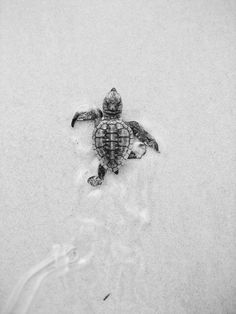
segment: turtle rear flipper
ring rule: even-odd
[[[87,182],[93,186],[95,187],[100,185],[102,184],[107,170],[100,164],[99,163],[98,172],[98,176],[92,176],[89,178],[88,178]]]
[[[142,142],[148,146],[152,148],[159,153],[160,153],[158,144],[151,134],[148,133],[138,122],[134,121],[128,121],[130,122],[126,122],[126,123],[132,130],[135,137],[136,137]]]
[[[136,143],[135,142],[134,147],[129,155],[128,159],[141,159],[146,153],[146,149],[147,151],[146,145],[142,143]],[[135,145],[136,144],[138,145]]]
[[[87,182],[94,187],[101,185],[103,182],[104,181],[97,176],[90,176],[92,177],[88,178]]]

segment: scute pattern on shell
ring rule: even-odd
[[[106,168],[114,172],[118,170],[120,166],[122,166],[124,162],[128,157],[131,151],[134,139],[133,138],[133,133],[130,127],[120,120],[104,120],[93,130],[93,147],[99,159],[101,164]]]

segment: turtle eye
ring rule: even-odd
[[[104,105],[104,106],[107,110],[109,107],[109,102],[105,102]]]

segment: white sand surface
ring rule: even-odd
[[[20,278],[47,256],[55,243],[67,243],[76,237],[79,252],[83,255],[93,247],[95,255],[84,269],[73,268],[64,277],[52,275],[42,284],[29,309],[29,314],[105,314],[236,314],[236,227],[235,176],[236,54],[236,3],[232,0],[146,0],[83,0],[2,0],[0,4],[0,71],[1,75],[0,98],[0,142],[1,146],[0,171],[0,312]],[[123,98],[123,119],[137,120],[156,138],[160,146],[161,154],[157,154],[150,149],[141,160],[128,160],[118,176],[108,174],[103,185],[96,190],[86,183],[88,176],[96,174],[98,162],[92,150],[91,137],[93,126],[91,122],[78,123],[73,130],[70,123],[75,111],[101,106],[104,96],[114,86]],[[20,314],[17,307],[12,314]],[[25,301],[29,291],[24,291]]]

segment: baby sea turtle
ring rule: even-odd
[[[98,175],[90,177],[87,181],[93,186],[101,185],[104,179],[107,170],[109,170],[116,174],[119,174],[119,169],[124,163],[126,159],[134,159],[141,158],[146,152],[146,146],[148,146],[159,152],[158,144],[154,138],[136,121],[124,122],[121,117],[122,109],[122,100],[115,88],[112,88],[106,96],[103,102],[103,112],[99,109],[94,109],[87,112],[76,112],[71,122],[71,126],[74,127],[76,121],[87,120],[94,120],[95,124],[95,128],[93,132],[93,147],[100,161],[98,169]],[[142,155],[139,155],[131,149],[133,148],[134,137],[138,138],[143,144],[141,144],[143,149]]]

